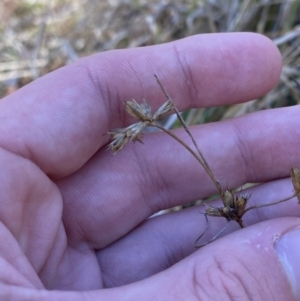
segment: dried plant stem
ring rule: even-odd
[[[166,129],[158,124],[154,122],[153,122],[148,125],[150,126],[157,127],[159,129],[165,132],[166,133],[178,142],[190,152],[203,167],[206,171],[206,168],[203,162],[202,161],[194,151],[182,140],[170,131],[167,129]]]
[[[197,144],[189,130],[188,127],[183,119],[175,105],[173,104],[174,110],[176,114],[178,119],[187,133],[191,139],[199,155],[202,160],[201,164],[212,180],[219,191],[221,195],[223,191],[221,186],[219,182],[214,175],[210,167],[203,154],[199,148]],[[168,101],[169,101],[173,102],[171,98],[164,88],[157,76],[158,75],[154,75],[159,85],[166,97]]]
[[[206,227],[202,234],[197,238],[194,244],[195,249],[196,248],[200,248],[212,242],[218,238],[225,230],[228,226],[231,220],[228,220],[228,223],[215,235],[209,240],[199,245],[197,245],[197,243],[203,236],[207,231],[208,229],[208,220],[207,215],[210,215],[206,213],[205,215],[204,213],[206,220]],[[248,208],[245,210],[244,211],[240,217],[241,218],[246,213],[251,210],[264,207],[270,206],[285,202],[297,196],[295,192],[293,195],[285,198],[281,200],[268,203],[259,205],[252,206]],[[238,220],[238,222],[242,229],[244,226],[239,221]]]
[[[205,157],[199,148],[197,144],[184,121],[177,108],[174,105],[174,109],[176,113],[178,119],[182,125],[183,127],[190,137],[193,143],[196,148],[198,153],[204,164],[204,167],[206,171],[209,175],[214,183],[218,189],[221,194],[223,191],[219,182],[215,177]]]
[[[299,89],[300,85],[299,82],[291,75],[289,76],[290,78],[297,86]]]
[[[208,229],[208,220],[207,215],[209,214],[205,214],[206,222],[206,228],[202,234],[197,238],[194,244],[195,249],[196,248],[200,248],[212,242],[218,238],[226,229],[229,225],[231,220],[229,220],[225,226],[215,235],[209,240],[199,245],[197,245],[197,242],[201,239]]]
[[[252,206],[246,209],[241,216],[241,217],[246,213],[251,210],[259,208],[266,207],[274,205],[285,202],[297,196],[296,195],[295,192],[293,195],[285,198],[278,201],[276,201],[264,204]]]

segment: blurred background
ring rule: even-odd
[[[271,38],[279,48],[283,56],[284,66],[280,81],[275,89],[268,94],[261,98],[247,103],[224,107],[190,110],[183,115],[188,125],[214,121],[244,114],[252,111],[270,108],[294,105],[299,102],[299,88],[293,79],[298,79],[300,74],[300,0],[287,0],[283,1],[273,0],[179,0],[175,1],[116,0],[1,0],[0,5],[0,98],[16,90],[33,80],[47,73],[87,55],[112,49],[138,47],[168,42],[192,35],[202,33],[248,31],[261,33]],[[176,126],[175,119],[171,117],[166,124],[168,128]]]

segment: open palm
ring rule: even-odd
[[[148,219],[155,212],[216,193],[216,188],[192,156],[180,145],[162,133],[145,134],[144,144],[129,144],[116,157],[107,151],[108,131],[132,123],[132,118],[125,112],[124,101],[134,98],[138,101],[145,97],[154,109],[166,101],[153,76],[158,75],[179,109],[224,105],[248,101],[264,94],[275,85],[281,70],[281,59],[278,51],[268,39],[255,34],[217,34],[196,36],[168,44],[137,49],[112,51],[88,57],[37,80],[0,102],[0,158],[1,162],[0,179],[0,300],[101,300],[166,300],[176,295],[187,300],[203,300],[232,294],[226,290],[231,284],[224,281],[226,273],[240,273],[237,279],[247,297],[249,287],[262,296],[276,298],[291,296],[289,285],[277,263],[275,252],[258,256],[247,247],[249,263],[255,256],[257,262],[269,262],[268,271],[278,276],[263,283],[269,290],[262,290],[258,283],[254,287],[251,267],[245,267],[242,246],[236,253],[232,251],[240,241],[240,233],[255,245],[272,245],[273,234],[298,226],[299,221],[291,216],[299,216],[296,202],[249,213],[245,218],[245,225],[256,224],[233,233],[194,253],[193,243],[206,224],[196,208]],[[252,190],[252,203],[273,201],[291,194],[292,188],[289,180],[277,180],[288,176],[290,165],[299,166],[299,108],[290,108],[261,112],[230,120],[193,128],[193,132],[217,177],[224,187],[236,187],[248,182],[266,182]],[[273,228],[270,237],[262,236],[255,239],[257,231],[266,229],[266,223]],[[260,220],[290,216],[257,224]],[[218,218],[211,231],[220,227]],[[185,133],[179,130],[178,135],[184,137]],[[222,262],[224,254],[228,255]]]

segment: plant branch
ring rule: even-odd
[[[167,129],[166,129],[155,122],[153,122],[148,125],[150,126],[157,127],[159,129],[163,131],[173,138],[189,151],[203,167],[206,171],[205,167],[206,168],[204,164],[200,158],[198,156],[185,142],[175,135],[170,131]]]
[[[259,205],[252,206],[246,209],[241,216],[241,217],[247,212],[254,209],[270,206],[285,202],[297,196],[296,195],[295,192],[293,195],[285,198],[281,200],[268,203]]]
[[[203,236],[207,231],[208,229],[208,221],[207,214],[205,214],[206,222],[206,228],[202,234],[198,237],[194,244],[195,249],[196,248],[200,248],[212,242],[218,238],[225,230],[225,229],[229,226],[230,222],[229,220],[226,225],[215,235],[209,240],[199,245],[197,245],[197,243]]]
[[[174,109],[178,119],[187,133],[190,137],[199,155],[203,162],[201,164],[205,170],[207,172],[221,194],[222,194],[222,190],[223,191],[219,182],[215,177],[203,154],[199,148],[197,144],[184,121],[180,114],[180,113],[174,104],[171,98],[166,91],[157,76],[157,75],[154,74],[155,77],[158,83],[166,97],[169,102],[170,100],[173,104]]]

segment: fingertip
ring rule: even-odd
[[[241,103],[261,97],[270,91],[278,82],[282,68],[282,60],[280,52],[274,43],[268,37],[255,33],[228,33],[224,34],[214,34],[199,36],[197,50],[198,59],[191,57],[190,66],[198,66],[194,63],[198,60],[199,64],[195,74],[199,78],[198,88],[199,94],[197,95],[203,106],[219,105]]]
[[[261,87],[262,89],[257,91],[257,98],[265,94],[271,90],[277,83],[280,77],[282,69],[282,57],[280,52],[278,48],[272,40],[265,36],[260,34],[254,33],[246,33],[245,37],[249,36],[249,40],[251,41],[252,47],[249,44],[249,56],[253,56],[255,59],[256,72],[262,74],[256,78],[252,76],[248,79],[257,82],[257,87]],[[261,85],[261,81],[265,82]]]

